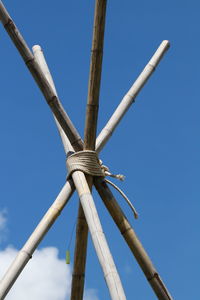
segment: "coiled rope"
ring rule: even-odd
[[[70,152],[68,153],[66,163],[68,171],[68,175],[67,178],[71,177],[71,176],[74,171],[81,171],[89,175],[101,177],[105,177],[108,176],[113,177],[119,180],[123,181],[125,178],[123,175],[119,174],[112,174],[107,166],[103,165],[102,161],[98,158],[98,156],[96,152],[91,150],[82,150],[84,151],[74,152]],[[128,198],[123,192],[122,190],[109,180],[105,179],[106,182],[111,185],[121,194],[128,204],[132,210],[136,219],[138,218],[138,215],[136,210],[129,199]]]

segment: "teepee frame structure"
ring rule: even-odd
[[[73,276],[72,280],[71,297],[72,300],[83,300],[85,266],[86,258],[88,230],[89,229],[96,252],[103,271],[104,275],[110,294],[111,299],[116,300],[124,300],[126,297],[114,262],[105,237],[101,225],[92,195],[92,186],[94,185],[110,214],[120,231],[122,235],[136,259],[158,299],[163,300],[172,300],[172,298],[129,222],[112,193],[103,176],[98,177],[86,174],[82,170],[76,169],[68,179],[54,202],[44,216],[21,250],[0,282],[0,299],[4,299],[19,275],[29,260],[42,239],[53,224],[67,203],[76,188],[80,199],[80,202],[77,221]],[[97,138],[96,134],[98,111],[99,96],[101,76],[106,8],[106,0],[96,0],[91,58],[87,106],[84,136],[84,143],[76,129],[62,106],[57,94],[52,78],[40,46],[33,46],[33,53],[28,47],[24,39],[1,1],[0,3],[0,19],[4,27],[20,54],[44,96],[53,114],[62,140],[66,155],[73,152],[88,151],[95,152],[97,155],[105,145],[128,109],[135,100],[137,95],[153,72],[166,51],[169,47],[169,41],[163,41],[133,85],[124,97],[112,116]]]

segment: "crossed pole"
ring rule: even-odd
[[[72,277],[71,300],[79,300],[83,299],[85,264],[86,260],[88,227],[90,232],[95,249],[104,274],[105,279],[110,293],[111,299],[116,300],[122,300],[126,298],[121,282],[105,237],[102,228],[91,192],[93,183],[104,203],[141,268],[159,300],[173,300],[130,224],[108,186],[103,177],[96,177],[84,174],[81,170],[75,170],[67,180],[55,201],[48,210],[15,259],[0,282],[0,299],[4,299],[19,275],[31,257],[38,245],[55,221],[69,200],[75,189],[77,190],[80,200],[77,222],[73,277]],[[153,72],[164,54],[169,47],[169,41],[163,41],[146,66],[125,96],[104,128],[96,139],[96,133],[101,75],[106,8],[106,0],[96,0],[91,58],[86,118],[84,136],[84,143],[61,104],[56,91],[55,86],[40,46],[33,46],[33,54],[1,1],[0,4],[0,18],[2,23],[22,57],[42,92],[54,116],[63,144],[66,154],[83,150],[91,150],[99,153],[105,145],[126,112],[134,101],[137,95]]]

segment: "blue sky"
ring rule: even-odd
[[[197,299],[199,279],[198,257],[200,252],[199,231],[199,196],[200,150],[199,133],[200,123],[199,112],[200,108],[199,71],[200,34],[199,17],[199,2],[194,0],[188,1],[124,1],[114,0],[108,2],[103,67],[101,88],[98,133],[103,127],[122,98],[144,67],[162,40],[170,39],[171,47],[154,74],[138,96],[136,102],[127,114],[100,156],[113,172],[125,174],[126,178],[125,183],[118,183],[135,205],[140,215],[139,219],[135,221],[130,210],[118,194],[114,193],[173,297],[180,300]],[[1,182],[0,221],[0,259],[12,246],[13,253],[22,246],[63,186],[66,177],[65,156],[51,113],[40,92],[2,26],[0,30],[1,92],[1,107],[0,130],[1,134],[0,177]],[[4,3],[30,47],[37,44],[42,46],[56,85],[59,96],[70,117],[79,131],[83,135],[88,78],[94,6],[94,1],[45,1],[12,1],[8,0]],[[144,276],[97,195],[93,193],[107,239],[123,283],[127,299],[143,299],[154,300],[155,297]],[[39,255],[45,251],[55,264],[62,265],[60,275],[62,283],[68,280],[70,271],[63,261],[71,232],[77,215],[78,199],[76,193],[39,247]],[[86,288],[89,292],[88,299],[110,299],[92,243],[89,241],[86,277]],[[56,300],[68,299],[66,288]],[[30,286],[26,285],[24,300],[30,293]],[[10,300],[17,299],[23,300],[20,291]],[[50,298],[39,293],[37,299],[41,300]]]

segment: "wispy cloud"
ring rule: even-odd
[[[36,300],[70,300],[71,273],[71,268],[66,264],[64,260],[58,258],[58,249],[54,247],[48,247],[36,251],[32,260],[28,264],[18,279],[9,293],[6,298],[8,300]],[[2,277],[8,267],[17,255],[18,251],[13,248],[9,247],[4,250],[0,252],[0,277]],[[84,300],[98,300],[97,294],[96,290],[92,289],[86,289],[85,294]]]
[[[64,300],[68,296],[70,289],[70,283],[71,279],[70,270],[69,266],[65,264],[64,260],[58,259],[58,250],[53,247],[49,247],[41,250],[36,251],[34,257],[28,264],[16,282],[6,299],[11,300],[36,300],[34,299],[43,300]],[[17,254],[17,250],[13,248],[8,248],[0,252],[0,273],[1,277],[5,271],[13,260]]]

